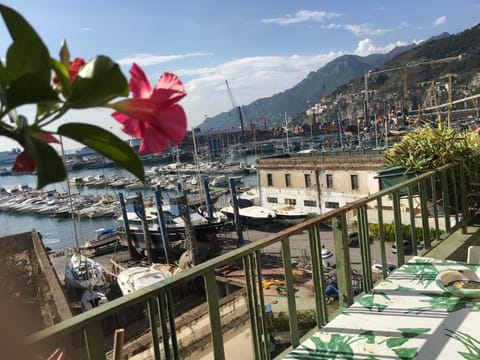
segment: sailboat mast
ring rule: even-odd
[[[67,174],[66,183],[70,209],[72,220],[73,225],[74,235],[76,250],[78,251],[80,247],[79,245],[77,229],[75,215],[75,213],[73,208],[73,204],[71,190],[69,181],[68,172]],[[65,153],[64,149],[62,136],[60,136],[60,140],[62,156],[63,161],[65,162]]]

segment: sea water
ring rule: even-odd
[[[96,230],[100,228],[115,228],[124,224],[123,222],[113,218],[98,218],[94,219],[84,218],[74,220],[70,218],[52,218],[47,215],[43,215],[8,212],[0,212],[0,237],[31,231],[34,229],[41,234],[45,245],[55,251],[75,247],[77,242],[81,245],[86,241],[94,238]],[[37,185],[37,179],[35,175],[10,175],[0,177],[0,186],[9,189],[19,185],[27,185],[34,189]],[[85,169],[69,173],[69,177],[80,177],[93,176],[101,174],[110,177],[114,175],[133,177],[128,171],[118,168],[110,168],[106,169]],[[122,192],[125,197],[135,195],[139,190],[129,191],[123,189],[101,188],[79,188],[71,187],[71,193],[94,194],[102,195],[107,194],[118,198],[118,194]],[[60,192],[68,192],[66,181],[50,185],[42,190],[56,190]],[[249,175],[243,182],[247,185],[254,185],[256,181],[256,175]],[[153,196],[153,190],[147,189],[142,191],[144,198]],[[256,160],[252,157],[248,157],[244,160],[249,164]]]

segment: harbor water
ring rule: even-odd
[[[112,217],[98,218],[91,219],[83,218],[74,222],[71,217],[63,218],[52,218],[47,215],[42,215],[12,212],[0,211],[0,237],[19,233],[28,232],[34,229],[42,235],[44,244],[55,252],[76,246],[76,237],[80,245],[95,237],[96,230],[100,228],[115,228],[124,224]],[[37,183],[36,175],[11,175],[0,177],[0,186],[8,190],[19,185],[28,185],[35,190]],[[108,178],[115,175],[133,177],[130,173],[123,169],[117,168],[109,168],[107,169],[85,169],[68,173],[70,177],[80,177],[95,176],[101,174]],[[79,188],[71,187],[71,193],[92,194],[102,195],[107,194],[118,198],[118,193],[123,193],[125,197],[134,195],[139,191],[109,188]],[[66,182],[62,182],[47,186],[44,190],[55,190],[66,193],[68,190]],[[244,185],[256,185],[256,175],[249,175],[244,178]],[[147,189],[142,191],[144,198],[153,196],[153,190]],[[249,164],[254,163],[255,157],[248,156],[244,161]],[[151,165],[144,168],[149,169]]]

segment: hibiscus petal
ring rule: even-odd
[[[131,78],[129,84],[130,90],[134,98],[149,98],[152,92],[150,84],[145,74],[141,68],[136,64],[134,62],[130,70]]]
[[[120,101],[114,104],[110,104],[111,107],[120,112],[138,120],[147,121],[152,118],[153,113],[158,110],[163,110],[159,106],[154,103],[149,99],[143,99],[139,98],[133,99],[134,98],[129,98]]]
[[[158,113],[153,114],[156,118],[154,122],[150,122],[150,125],[159,133],[161,133],[173,142],[178,146],[183,139],[185,135],[187,128],[187,120],[186,115],[182,107],[178,105],[175,105],[168,109]]]
[[[169,107],[173,105],[182,99],[186,94],[183,84],[178,77],[174,74],[166,72],[159,79],[157,83],[151,96],[151,100],[159,106],[165,107]]]
[[[16,160],[12,168],[12,172],[22,172],[33,173],[35,170],[35,165],[33,160],[30,154],[27,150],[24,150],[21,154],[17,156]]]
[[[50,134],[45,132],[37,132],[39,133],[35,133],[34,136],[43,141],[49,143],[56,143],[60,144],[60,142],[57,138]]]
[[[147,124],[145,130],[144,136],[140,145],[139,150],[140,153],[157,153],[162,151],[166,149],[169,143],[169,139],[165,135],[163,132],[160,132],[149,124]]]
[[[115,120],[120,123],[121,130],[132,137],[144,137],[144,129],[143,122],[139,121],[124,114],[119,112],[114,112],[111,116],[115,118]]]

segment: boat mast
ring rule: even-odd
[[[80,248],[78,238],[77,228],[76,224],[75,213],[74,213],[72,197],[71,190],[69,182],[68,171],[66,181],[69,204],[72,219],[74,234],[74,238],[75,242],[76,252],[78,252]],[[62,156],[63,161],[65,162],[65,155],[62,136],[60,134],[60,141]]]

